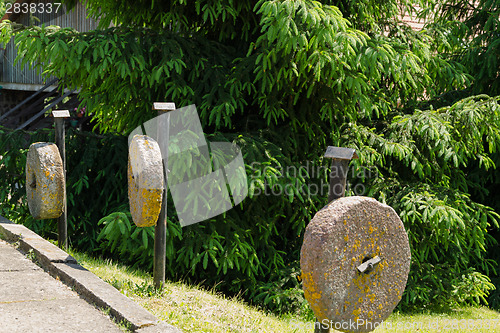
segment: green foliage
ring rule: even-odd
[[[187,39],[167,31],[145,33],[141,30],[120,27],[78,35],[72,28],[60,29],[53,27],[36,27],[26,33],[25,38],[19,42],[18,48],[25,51],[18,54],[19,58],[26,62],[35,57],[41,57],[53,60],[45,69],[46,73],[57,73],[57,77],[65,77],[65,85],[83,88],[80,96],[88,109],[95,113],[101,121],[100,126],[103,130],[129,131],[154,116],[150,103],[153,100],[176,100],[178,107],[196,103],[202,111],[214,108],[220,112],[219,116],[206,115],[207,121],[218,126],[231,125],[230,117],[237,108],[241,109],[245,104],[239,97],[233,97],[229,92],[229,86],[223,89],[217,88],[217,83],[226,81],[230,72],[229,68],[234,51],[223,45],[195,37]],[[228,52],[217,57],[213,56],[222,51]],[[115,116],[116,110],[120,110],[120,117]],[[200,85],[193,90],[194,83]],[[108,105],[115,105],[111,110]]]
[[[126,177],[127,149],[127,139],[116,135],[108,135],[104,137],[99,137],[88,133],[81,134],[77,131],[71,131],[67,137],[67,142],[66,146],[68,178],[67,186],[68,190],[67,198],[68,202],[68,234],[72,236],[72,242],[75,247],[94,249],[98,247],[96,239],[99,231],[96,225],[101,217],[108,214],[124,203],[127,197]]]
[[[500,28],[500,3],[496,0],[482,0],[476,1],[454,0],[449,2],[445,1],[433,1],[435,10],[440,13],[429,30],[438,37],[440,51],[445,51],[449,53],[450,57],[467,67],[468,71],[474,75],[475,79],[473,87],[473,93],[485,93],[493,96],[500,94],[500,63],[499,59],[500,47],[500,36],[498,32]]]
[[[326,137],[312,140],[316,132],[328,133],[331,126],[363,117],[371,117],[387,114],[396,101],[410,101],[425,92],[433,97],[435,83],[441,90],[462,87],[468,83],[468,77],[433,52],[426,34],[411,34],[402,32],[397,36],[388,37],[379,32],[371,36],[352,27],[336,7],[308,0],[304,1],[260,1],[254,6],[241,1],[230,15],[223,14],[223,6],[179,3],[177,7],[174,2],[168,12],[160,10],[167,4],[155,2],[151,6],[160,6],[157,11],[125,13],[127,8],[137,3],[95,1],[98,10],[110,19],[120,19],[123,26],[79,34],[70,28],[32,27],[18,34],[16,40],[22,62],[35,64],[38,59],[49,60],[43,72],[61,78],[63,84],[82,88],[81,96],[85,105],[95,113],[103,130],[129,131],[154,116],[150,106],[152,100],[173,100],[180,106],[196,104],[205,124],[218,129],[244,129],[256,117],[265,119],[267,125],[289,124],[294,131],[306,135],[304,143],[316,142],[324,146]],[[247,29],[234,36],[227,34],[219,38],[212,38],[213,25],[207,13],[212,11],[223,17],[221,24],[230,25],[223,32]],[[168,24],[171,15],[179,15],[177,30],[158,29],[159,23]],[[152,29],[144,29],[141,24],[141,14],[143,23]],[[126,17],[133,14],[134,24]],[[237,16],[246,22],[231,20]],[[120,110],[120,117],[115,117],[115,110]],[[226,42],[237,36],[242,39]],[[245,39],[251,33],[253,38]],[[437,63],[440,67],[436,74]]]
[[[452,293],[454,297],[451,299],[454,301],[455,305],[467,303],[478,306],[482,303],[487,304],[486,298],[491,290],[495,290],[495,286],[490,282],[489,278],[477,272],[473,272],[473,271],[458,277],[454,280]]]
[[[96,240],[99,241],[103,238],[107,240],[100,245],[112,253],[117,253],[127,261],[132,262],[136,265],[140,265],[151,268],[154,251],[154,227],[138,228],[132,223],[130,213],[115,212],[103,218],[98,222],[104,226]]]
[[[53,132],[47,130],[43,130],[33,134],[29,134],[24,132],[15,132],[0,127],[0,205],[0,214],[9,218],[14,221],[25,221],[26,225],[39,233],[43,228],[42,222],[34,220],[29,217],[29,212],[26,199],[25,182],[25,169],[27,152],[30,142],[49,141]]]
[[[314,320],[314,315],[307,302],[304,297],[304,293],[298,279],[300,272],[298,260],[288,264],[277,273],[271,276],[270,282],[264,283],[260,283],[252,292],[250,297],[255,304],[259,304],[264,308],[272,309],[276,312],[283,314],[294,314],[308,320]]]
[[[360,126],[346,126],[346,141],[358,149],[360,156],[358,163],[372,165],[379,176],[371,180],[369,195],[389,204],[398,212],[408,232],[412,253],[412,265],[404,305],[423,307],[455,301],[474,304],[492,289],[487,275],[494,276],[496,264],[494,260],[484,258],[487,248],[494,248],[498,243],[487,231],[498,227],[499,215],[493,209],[472,200],[468,190],[471,186],[479,186],[468,178],[471,165],[476,165],[482,174],[496,167],[490,154],[497,151],[500,131],[500,112],[499,97],[476,96],[461,101],[451,106],[435,110],[417,111],[411,114],[395,116],[390,123],[385,124],[379,135],[372,129]],[[471,290],[457,299],[455,290],[461,290],[466,280],[481,278],[485,283],[476,285],[483,291]]]

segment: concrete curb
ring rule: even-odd
[[[78,264],[74,258],[56,246],[22,225],[13,223],[0,215],[0,232],[7,241],[14,243],[18,242],[21,250],[25,252],[32,250],[41,266],[54,277],[59,279],[65,284],[75,289],[78,294],[89,302],[101,308],[110,308],[110,315],[119,321],[124,321],[129,324],[134,332],[149,333],[157,332],[166,333],[182,333],[179,329],[160,321],[152,314],[86,269]]]

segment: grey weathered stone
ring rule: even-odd
[[[37,142],[31,145],[27,154],[26,171],[26,190],[28,202],[28,206],[31,214],[35,219],[43,219],[58,218],[63,212],[65,196],[65,183],[62,160],[56,145],[52,143]]]
[[[410,251],[408,237],[401,221],[393,209],[371,198],[357,196],[340,198],[332,202],[317,213],[306,228],[300,259],[305,294],[319,322],[329,324],[331,328],[346,332],[370,332],[388,317],[400,300],[406,285],[410,264]],[[363,273],[357,269],[361,264],[377,255],[383,260]]]
[[[132,140],[129,149],[128,176],[128,191],[131,215],[133,220],[138,227],[145,227],[155,225],[160,213],[163,193],[164,183],[162,156],[157,142],[153,139],[145,135],[135,135]]]

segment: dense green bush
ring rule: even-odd
[[[480,203],[480,197],[471,198],[471,193],[482,191],[488,175],[495,175],[495,162],[491,153],[497,151],[500,140],[500,112],[499,97],[475,96],[460,101],[449,107],[397,115],[378,133],[367,127],[357,126],[348,131],[347,139],[362,152],[370,152],[360,155],[360,162],[373,164],[380,174],[370,185],[370,195],[388,203],[398,212],[408,232],[412,251],[412,265],[407,289],[404,295],[403,307],[414,306],[425,307],[473,300],[469,297],[457,298],[455,290],[468,281],[481,277],[486,283],[480,284],[485,292],[494,288],[485,276],[495,277],[497,263],[486,251],[496,251],[498,241],[489,233],[498,228],[498,213],[491,208]]]

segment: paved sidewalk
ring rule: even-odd
[[[122,332],[109,318],[84,300],[80,298],[78,294],[59,281],[55,279],[17,250],[10,244],[0,239],[0,332],[65,332]]]
[[[116,322],[124,322],[131,331],[138,333],[182,333],[182,331],[158,318],[80,265],[67,253],[22,225],[13,223],[0,215],[0,237],[8,242],[0,241],[0,332],[119,332],[106,317],[89,304],[93,304],[101,309],[105,309]],[[12,244],[25,253],[30,253],[43,270],[22,255]],[[77,292],[87,303],[78,297]]]

